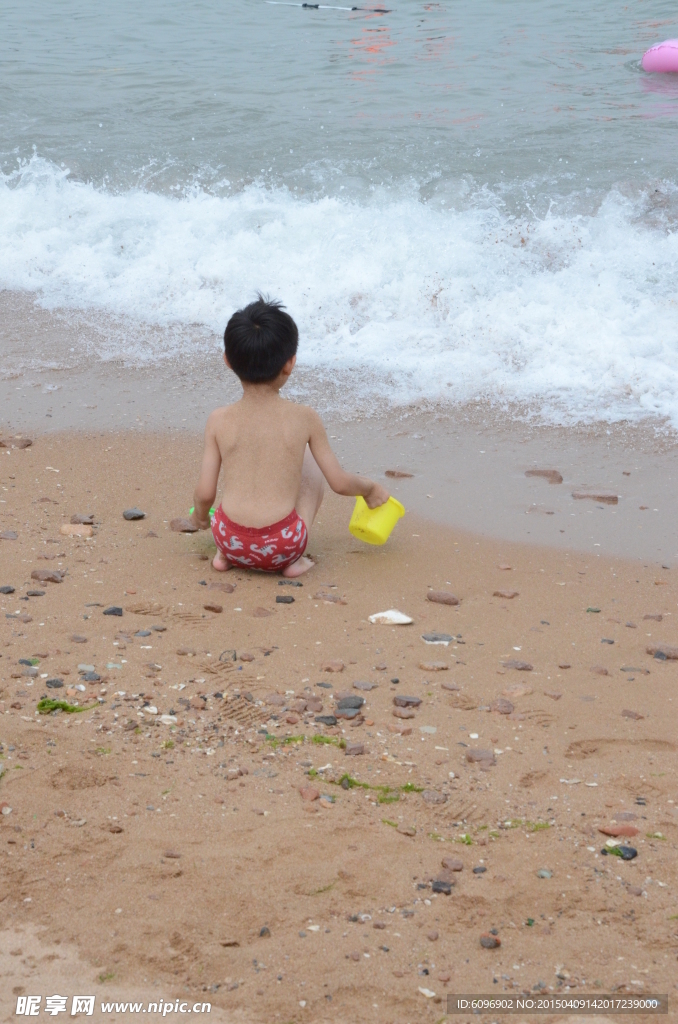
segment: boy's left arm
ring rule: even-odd
[[[198,482],[196,486],[194,497],[194,511],[191,518],[199,529],[207,529],[211,526],[209,513],[216,497],[218,481],[221,465],[221,455],[216,437],[214,414],[207,419],[204,438],[204,453]]]

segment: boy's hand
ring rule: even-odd
[[[200,530],[206,530],[210,528],[211,524],[209,516],[205,519],[199,518],[195,510],[188,519]]]
[[[388,491],[383,486],[378,483],[372,483],[370,490],[364,495],[364,499],[369,508],[372,509],[376,508],[384,504],[389,499],[390,495]]]

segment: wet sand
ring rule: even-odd
[[[0,449],[0,531],[18,535],[0,542],[1,585],[15,587],[0,603],[1,802],[12,809],[0,817],[1,1020],[12,1020],[18,994],[95,993],[101,998],[210,1000],[213,1019],[228,1021],[440,1021],[448,993],[675,993],[676,661],[654,659],[647,647],[676,641],[674,571],[650,556],[625,560],[611,550],[625,502],[579,515],[601,523],[601,549],[579,550],[482,535],[409,512],[385,548],[365,548],[346,532],[351,501],[329,496],[308,545],[318,564],[294,589],[269,576],[211,570],[211,537],[172,533],[168,522],[189,506],[201,445],[196,433],[99,430],[36,432],[31,447]],[[413,467],[416,438],[408,436],[380,467],[421,471],[440,458],[433,449]],[[343,693],[365,697],[361,722],[321,723]],[[531,503],[571,488],[525,477],[522,461],[510,469]],[[601,853],[616,825],[636,833],[622,840],[638,851],[632,861]],[[64,537],[59,528],[79,512],[95,515],[92,539]],[[410,626],[373,625],[368,616],[395,607],[415,619]],[[77,713],[37,714],[43,695],[90,709]],[[394,698],[418,698],[412,717],[396,717]],[[399,494],[415,507],[416,477],[397,484]],[[429,602],[429,589],[455,594],[457,606]],[[66,571],[61,584],[31,578],[39,570]],[[447,646],[426,644],[421,635],[439,631],[453,638]],[[121,511],[141,507],[147,518],[127,523]],[[549,530],[570,507],[542,517]],[[442,867],[446,857],[461,861],[461,872]]]
[[[507,409],[498,404],[481,403],[459,408],[386,408],[386,404],[360,406],[360,380],[341,370],[331,377],[301,366],[295,372],[285,394],[294,400],[310,403],[323,414],[333,446],[346,466],[377,477],[390,467],[414,473],[412,479],[391,480],[390,486],[406,507],[435,522],[493,537],[586,552],[592,559],[604,554],[672,565],[678,563],[678,528],[675,514],[678,450],[676,435],[658,421],[563,428],[533,422],[527,409]],[[1,428],[6,432],[125,431],[165,433],[190,439],[202,431],[209,410],[239,397],[239,384],[223,365],[219,341],[195,330],[196,355],[189,365],[168,359],[152,366],[126,366],[119,360],[75,356],[88,343],[93,351],[116,353],[116,339],[132,326],[111,322],[106,327],[75,314],[41,311],[29,298],[0,292],[0,338],[4,355],[0,385]],[[163,332],[148,328],[146,343],[149,357],[158,358],[163,349]],[[561,485],[524,474],[533,469],[555,469],[563,476]],[[616,505],[572,498],[576,492],[617,495]],[[27,351],[35,353],[27,367]]]

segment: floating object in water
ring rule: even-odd
[[[669,39],[657,44],[646,51],[641,61],[643,69],[647,72],[670,73],[678,73],[678,39]]]
[[[350,521],[349,530],[353,536],[366,543],[374,545],[383,545],[390,535],[396,523],[405,513],[403,505],[396,499],[391,496],[385,503],[373,509],[369,508],[363,497],[358,496]]]
[[[286,6],[293,6],[301,8],[317,10],[339,10],[351,12],[356,11],[366,11],[370,13],[390,13],[390,9],[378,8],[363,8],[355,6],[348,7],[344,6],[327,5],[302,2],[289,2],[289,0],[265,0],[267,4]]]

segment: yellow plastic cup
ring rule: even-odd
[[[382,545],[386,542],[398,520],[406,513],[404,507],[395,497],[390,497],[386,503],[374,509],[370,509],[362,496],[358,496],[349,525],[349,530],[353,536],[366,543],[374,545]]]

